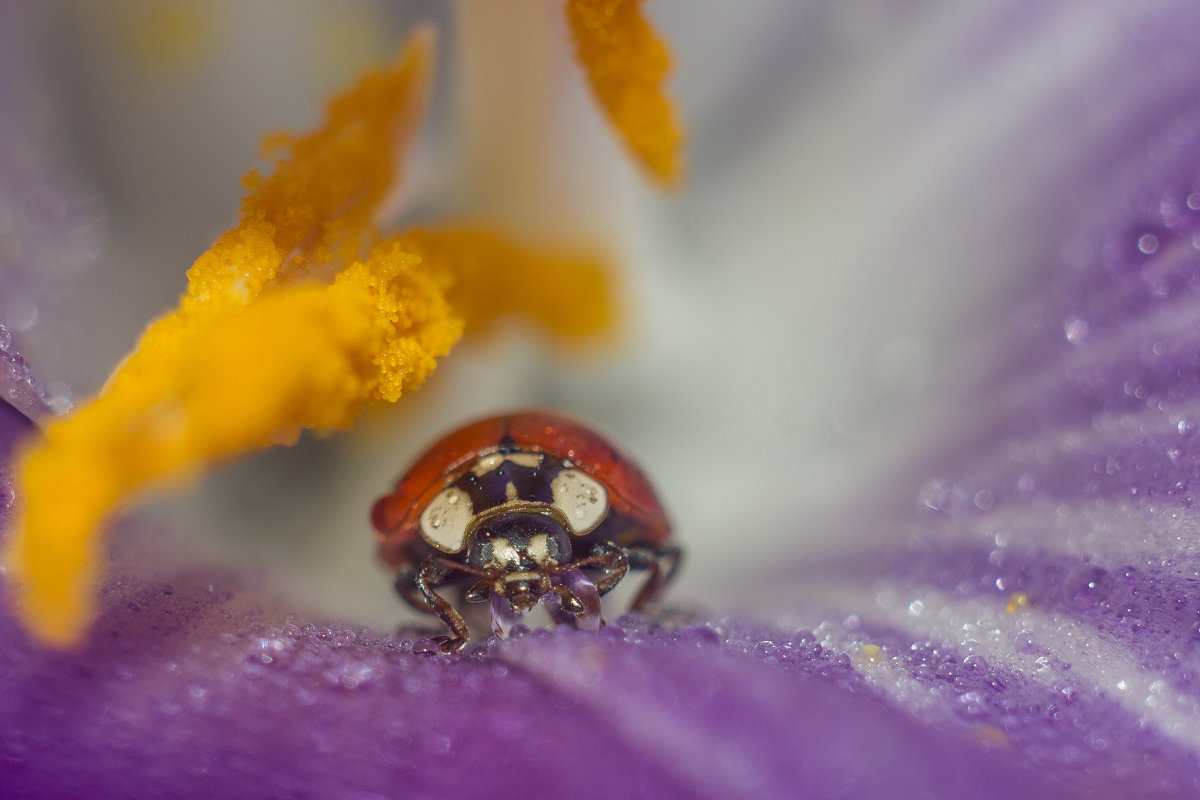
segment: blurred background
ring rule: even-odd
[[[624,319],[616,342],[573,348],[551,342],[518,321],[487,341],[464,341],[421,390],[368,416],[354,433],[261,454],[148,504],[143,512],[214,560],[260,564],[314,607],[343,618],[387,626],[402,614],[375,551],[366,511],[429,442],[474,416],[527,405],[554,407],[595,422],[639,461],[659,489],[689,556],[674,599],[723,607],[744,603],[761,580],[803,557],[903,540],[895,510],[914,507],[929,476],[904,465],[952,442],[971,412],[955,400],[958,385],[979,379],[960,344],[989,339],[989,309],[1030,278],[1031,253],[1053,252],[1062,238],[1061,198],[1085,198],[1091,143],[1108,135],[1103,93],[1080,92],[1078,75],[1095,74],[1111,40],[1152,21],[1153,4],[1061,3],[1031,12],[1004,2],[724,0],[657,0],[646,8],[676,53],[673,93],[689,123],[689,177],[683,191],[661,194],[641,178],[594,109],[572,57],[559,0],[376,2],[57,0],[0,8],[0,269],[5,270],[0,315],[60,411],[96,390],[151,318],[174,306],[191,263],[236,219],[241,174],[259,162],[259,142],[265,132],[307,130],[319,121],[325,99],[370,65],[391,58],[414,24],[434,23],[443,45],[432,112],[385,223],[389,227],[462,220],[489,221],[529,237],[602,247],[619,265]]]

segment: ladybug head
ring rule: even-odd
[[[545,595],[551,591],[551,572],[556,566],[571,563],[572,553],[567,526],[553,514],[538,509],[505,512],[481,520],[472,533],[466,563],[489,576],[477,585],[478,591],[472,599],[485,600],[492,592],[502,594],[517,611],[528,611]]]

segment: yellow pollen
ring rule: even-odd
[[[656,33],[642,13],[642,0],[567,0],[567,17],[575,41],[577,58],[585,71],[594,95],[630,151],[653,178],[668,186],[678,184],[683,174],[683,129],[677,113],[662,86],[672,64],[667,45]]]
[[[1011,746],[1011,742],[1005,731],[996,726],[988,724],[981,724],[975,727],[974,732],[975,739],[981,744],[992,747],[1007,747]]]
[[[1011,594],[1007,603],[1005,609],[1008,614],[1013,615],[1022,609],[1030,605],[1031,599],[1027,594],[1018,592]]]
[[[860,652],[865,658],[866,663],[872,666],[877,666],[884,663],[886,659],[886,655],[882,647],[878,645],[868,643],[860,645]]]
[[[17,458],[18,503],[4,560],[17,592],[19,615],[41,641],[63,646],[79,642],[96,613],[95,597],[102,570],[104,523],[144,492],[176,482],[261,447],[293,443],[304,429],[326,432],[348,429],[368,403],[394,400],[422,383],[467,328],[483,329],[501,313],[519,312],[566,336],[579,337],[602,331],[610,322],[608,272],[598,258],[574,253],[547,254],[494,232],[473,230],[411,231],[385,238],[373,222],[399,170],[397,158],[420,124],[434,55],[433,36],[423,32],[414,36],[395,64],[367,75],[357,86],[331,102],[325,123],[311,135],[271,137],[268,149],[279,158],[270,174],[249,173],[238,226],[222,236],[188,271],[189,286],[178,307],[149,325],[132,353],[117,367],[100,393],[68,416],[54,420]]]

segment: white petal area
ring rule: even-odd
[[[1113,569],[1128,565],[1159,564],[1167,557],[1176,560],[1176,570],[1190,577],[1200,577],[1195,567],[1186,567],[1184,561],[1194,558],[1200,566],[1200,520],[1192,513],[1171,505],[1139,507],[1107,500],[1093,500],[1088,502],[1054,504],[1041,501],[1024,504],[1008,504],[982,515],[963,514],[923,527],[913,535],[913,542],[928,547],[968,542],[1006,548],[1021,552],[1028,548],[1038,548],[1044,559],[1054,559],[1057,554],[1086,560],[1104,568]]]
[[[850,657],[852,667],[866,679],[869,684],[889,697],[896,705],[917,716],[935,723],[961,721],[956,712],[951,684],[931,685],[929,681],[918,680],[902,657],[884,650],[874,655],[865,654],[863,648],[872,643],[858,631],[846,628],[842,623],[828,620],[819,621],[809,620],[799,622],[799,626],[813,631],[818,643],[825,649],[846,654]]]
[[[1091,188],[1088,167],[1118,168],[1096,160],[1154,95],[1143,79],[1151,67],[1131,50],[1146,20],[1175,3],[1064,0],[1016,7],[1004,0],[801,4],[786,0],[657,0],[647,8],[676,50],[676,93],[690,122],[692,178],[684,194],[664,198],[641,186],[569,69],[569,43],[546,44],[561,4],[526,1],[518,11],[458,32],[477,41],[476,73],[441,82],[467,89],[484,117],[458,142],[445,134],[452,115],[435,105],[432,134],[411,175],[462,164],[464,186],[439,197],[440,207],[504,213],[524,229],[533,211],[555,217],[555,229],[612,234],[611,253],[628,260],[629,346],[609,362],[555,361],[527,339],[486,352],[463,347],[403,411],[338,442],[308,442],[211,480],[209,489],[169,508],[173,526],[221,537],[220,546],[283,563],[305,595],[342,614],[387,623],[392,599],[375,562],[363,511],[436,430],[495,407],[547,403],[594,419],[630,444],[670,511],[690,556],[674,593],[720,604],[735,594],[734,581],[779,555],[844,546],[895,534],[895,526],[826,524],[825,508],[860,510],[893,499],[898,486],[882,476],[906,455],[952,437],[963,421],[934,400],[938,381],[964,377],[945,365],[972,313],[1059,249],[1061,227]],[[43,53],[70,55],[53,63],[65,96],[43,98],[50,107],[71,109],[85,169],[94,171],[120,225],[81,293],[89,300],[67,328],[87,329],[88,337],[47,337],[46,347],[82,347],[79,385],[97,384],[145,320],[174,301],[185,268],[227,222],[240,192],[237,176],[254,157],[258,131],[311,123],[320,93],[344,79],[351,60],[316,64],[335,24],[360,30],[356,63],[388,51],[408,13],[357,2],[343,9],[286,10],[294,25],[277,25],[284,5],[223,7],[206,55],[172,76],[131,63],[123,16],[91,3],[98,26],[45,26],[35,43]],[[561,182],[553,169],[512,186],[503,182],[548,141],[561,161],[588,165]],[[466,182],[480,175],[499,176],[482,195]],[[526,139],[510,100],[535,119]],[[66,355],[37,361],[66,374]],[[428,12],[455,25],[450,4]],[[520,96],[490,91],[508,80]],[[493,22],[505,34],[480,43]],[[446,72],[469,68],[453,54]],[[499,130],[506,147],[487,145]]]
[[[1130,321],[1115,333],[1100,335],[1091,330],[1086,315],[1072,315],[1062,320],[1063,341],[1076,346],[1064,349],[1059,358],[1023,371],[1020,380],[997,382],[991,375],[965,374],[963,383],[968,386],[989,386],[992,390],[972,397],[974,414],[1001,417],[1021,412],[1039,397],[1062,386],[1064,378],[1074,379],[1092,375],[1119,360],[1139,357],[1148,361],[1165,355],[1167,347],[1177,350],[1200,347],[1200,307],[1186,299],[1178,302],[1164,303],[1146,315]],[[994,366],[1005,342],[978,342],[977,364]],[[1194,260],[1197,246],[1188,255]],[[1188,419],[1200,420],[1200,416],[1193,414]],[[1018,310],[1013,316],[1019,320],[1022,315]],[[1191,407],[1200,412],[1200,402]],[[1156,416],[1150,411],[1145,417]]]
[[[807,14],[786,1],[752,3],[757,19],[710,27],[693,3],[657,3],[651,8],[666,30],[675,32],[684,106],[695,96],[701,122],[718,116],[723,102],[746,122],[695,128],[694,194],[678,207],[654,201],[643,214],[634,289],[643,300],[639,349],[619,368],[566,386],[569,406],[596,412],[639,452],[696,553],[681,578],[680,589],[707,596],[726,589],[731,565],[751,570],[767,553],[852,547],[893,532],[876,525],[850,525],[832,537],[821,513],[839,506],[853,515],[872,505],[895,502],[899,483],[888,473],[907,455],[946,443],[975,422],[973,408],[947,409],[943,387],[961,381],[970,362],[950,361],[965,339],[986,340],[989,331],[971,331],[980,311],[1046,265],[1046,255],[1059,253],[1064,222],[1086,205],[1104,164],[1096,161],[1125,135],[1116,121],[1154,96],[1138,78],[1151,68],[1138,60],[1128,4],[1063,2],[1016,9],[1004,2],[918,4],[914,7],[877,2],[838,3]],[[727,29],[735,42],[758,42],[764,50],[729,58]],[[710,10],[736,19],[745,5]],[[1171,4],[1154,2],[1138,9],[1147,14]],[[817,55],[790,55],[811,44]],[[652,385],[652,398],[630,389]],[[761,43],[789,41],[774,52]]]
[[[857,615],[861,622],[885,625],[908,633],[914,641],[930,640],[947,644],[963,657],[972,654],[1054,690],[1099,691],[1135,717],[1200,755],[1200,701],[1180,693],[1158,674],[1141,670],[1136,654],[1073,617],[1026,607],[1011,615],[1002,601],[984,598],[966,599],[935,591],[892,586],[880,588],[874,607]],[[905,678],[900,667],[885,662],[856,658],[851,663],[874,685],[894,697],[897,703],[923,714],[937,714],[941,700],[927,687]],[[838,622],[826,621],[812,627],[820,642],[840,651],[856,652],[867,639]],[[861,604],[861,594],[846,598],[845,607],[858,608]]]

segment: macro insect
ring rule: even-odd
[[[458,587],[466,603],[492,602],[492,619],[526,612],[547,598],[560,619],[594,618],[599,626],[599,596],[611,591],[631,569],[648,573],[633,603],[633,609],[644,609],[673,577],[681,561],[681,550],[670,541],[670,530],[663,508],[641,470],[598,434],[579,423],[547,412],[531,411],[492,417],[469,424],[435,443],[372,508],[372,522],[379,536],[381,558],[396,570],[395,588],[401,597],[418,610],[437,615],[450,632],[434,638],[443,653],[463,648],[471,635],[460,611],[436,590],[440,587]]]

